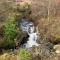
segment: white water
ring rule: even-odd
[[[38,35],[38,32],[34,30],[36,29],[33,23],[28,21],[27,19],[22,19],[22,22],[20,23],[21,25],[22,31],[24,31],[28,33],[29,37],[27,43],[26,43],[23,45],[27,48],[29,48],[33,46],[38,46],[38,43],[36,41],[38,37],[37,33]]]

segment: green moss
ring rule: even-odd
[[[8,17],[5,23],[4,34],[5,39],[3,43],[3,46],[6,47],[13,47],[15,44],[14,38],[15,39],[17,35],[17,30],[16,32],[17,27],[16,29],[16,23],[15,16],[8,16]]]
[[[5,29],[4,30],[5,38],[6,36],[8,40],[9,39],[10,41],[10,39],[14,39],[17,33],[16,30],[16,24],[15,17],[11,17],[9,16],[5,24]]]
[[[30,52],[26,49],[20,49],[18,52],[18,56],[19,56],[21,60],[32,60],[31,57],[31,56]]]

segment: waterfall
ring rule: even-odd
[[[38,38],[38,34],[37,36],[38,32],[38,28],[37,30],[36,28],[32,22],[31,22],[26,19],[22,19],[20,25],[23,32],[27,32],[29,36],[27,43],[23,44],[24,47],[29,48],[33,46],[38,46],[38,43],[36,42]],[[35,30],[36,30],[36,31],[35,32]]]

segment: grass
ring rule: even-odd
[[[19,56],[21,60],[32,60],[30,52],[26,49],[20,49],[18,52],[18,56]]]

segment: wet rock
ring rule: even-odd
[[[4,26],[2,25],[0,25],[0,37],[3,37]]]
[[[18,48],[23,45],[23,44],[27,42],[29,35],[25,32],[20,31],[22,32],[22,33],[18,35],[17,39],[15,40],[17,40],[16,43],[16,48]]]
[[[20,44],[23,45],[25,42],[26,44],[29,36],[27,33],[23,38]]]

